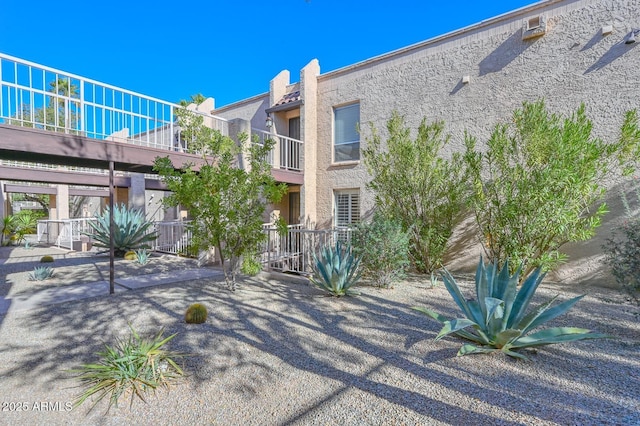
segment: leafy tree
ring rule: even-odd
[[[449,142],[450,136],[444,133],[444,123],[440,121],[429,124],[423,118],[414,141],[410,136],[410,129],[405,126],[404,119],[395,111],[387,124],[389,136],[386,142],[387,150],[382,147],[381,138],[372,124],[372,138],[367,139],[367,148],[363,150],[364,162],[372,178],[368,186],[374,193],[377,207],[383,215],[398,220],[410,237],[410,254],[413,264],[420,273],[431,273],[441,267],[446,246],[465,204],[466,184],[467,178],[465,174],[461,154],[456,153],[449,159],[442,158],[439,153]]]
[[[12,201],[31,201],[35,202],[40,205],[40,209],[43,211],[43,216],[48,216],[49,210],[50,196],[46,194],[35,194],[21,193],[17,193],[12,195]]]
[[[607,209],[602,199],[605,192],[604,179],[616,172],[629,171],[639,152],[640,138],[635,110],[626,114],[620,137],[616,143],[606,143],[592,135],[592,122],[586,117],[584,104],[574,114],[566,118],[548,112],[543,100],[533,103],[526,103],[513,113],[513,123],[496,125],[487,143],[486,153],[475,150],[475,138],[467,134],[465,138],[466,147],[465,160],[474,188],[471,204],[486,254],[491,263],[502,264],[509,259],[511,265],[524,264],[523,279],[539,265],[544,270],[550,270],[565,260],[567,256],[559,251],[566,242],[584,241],[592,237]]]
[[[191,95],[189,100],[180,100],[179,104],[184,107],[185,107],[192,103],[198,105],[199,105],[204,102],[207,98],[202,94],[198,93],[194,95]]]
[[[220,258],[228,288],[233,291],[236,287],[236,277],[243,255],[257,252],[260,244],[267,236],[261,232],[263,215],[267,202],[279,202],[286,190],[285,184],[277,184],[271,174],[271,166],[264,160],[275,143],[269,139],[262,145],[256,143],[248,144],[246,135],[241,135],[239,145],[218,131],[205,127],[202,116],[181,108],[177,113],[180,127],[190,136],[190,143],[196,152],[201,153],[204,163],[197,171],[192,164],[182,165],[182,170],[176,170],[168,157],[156,159],[154,169],[160,174],[173,194],[163,200],[169,206],[181,205],[189,211],[192,218],[193,244],[199,251],[215,248]],[[239,167],[239,160],[242,156],[249,163],[246,169]]]

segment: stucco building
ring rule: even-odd
[[[416,129],[423,118],[445,121],[447,132],[451,134],[450,150],[463,150],[463,131],[468,130],[483,144],[497,123],[508,121],[513,111],[525,102],[544,98],[550,111],[568,115],[585,102],[588,115],[593,121],[595,135],[611,141],[616,137],[626,110],[640,107],[640,50],[632,40],[640,26],[640,3],[635,1],[593,0],[548,0],[340,69],[322,74],[318,60],[311,60],[300,72],[298,82],[292,83],[289,71],[282,71],[270,83],[269,92],[212,110],[213,114],[229,119],[247,120],[254,127],[302,140],[303,178],[301,184],[290,184],[290,193],[276,209],[291,223],[303,222],[319,227],[348,224],[367,214],[374,208],[372,194],[365,189],[369,178],[359,154],[370,134],[369,123],[373,124],[385,138],[385,123],[397,110],[411,128]],[[620,209],[613,188],[617,183],[609,181],[611,210],[597,238],[587,243],[566,247],[572,260],[558,272],[558,279],[590,280],[602,273],[600,247]],[[449,262],[454,267],[465,268],[477,262],[477,247],[459,247]],[[270,130],[265,127],[268,116],[274,124]]]

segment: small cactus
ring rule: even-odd
[[[54,262],[54,258],[53,257],[49,255],[44,255],[40,260],[41,263],[49,263]]]
[[[124,255],[124,259],[127,260],[137,260],[137,256],[135,252],[133,251],[127,251]]]
[[[185,316],[185,322],[189,324],[200,324],[205,322],[207,317],[207,310],[205,306],[199,303],[195,303],[190,306],[186,311]]]

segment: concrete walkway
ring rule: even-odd
[[[50,288],[29,294],[23,294],[13,297],[0,297],[0,314],[24,311],[44,306],[51,305],[109,294],[109,281],[99,281],[97,282]],[[178,269],[169,273],[149,274],[115,279],[115,292],[119,293],[131,290],[185,281],[224,276],[221,270],[207,268]]]

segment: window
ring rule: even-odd
[[[359,153],[360,143],[358,128],[360,117],[360,111],[359,104],[354,104],[346,106],[334,108],[334,162],[354,161],[360,159],[360,151]]]
[[[359,190],[355,189],[356,190],[347,190],[335,191],[335,226],[340,227],[345,227],[360,222],[360,216]]]

